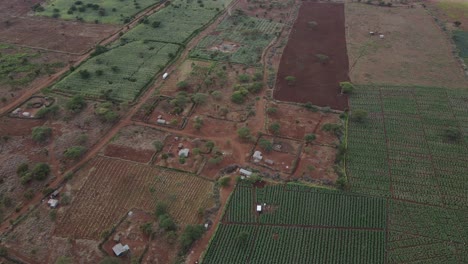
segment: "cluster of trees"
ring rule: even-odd
[[[40,181],[42,181],[46,179],[50,174],[50,167],[48,164],[44,163],[38,163],[34,166],[32,170],[30,170],[29,165],[26,163],[21,163],[17,168],[16,172],[20,179],[21,184],[25,185],[32,181],[34,179]]]

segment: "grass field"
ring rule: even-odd
[[[295,184],[268,186],[261,188],[255,188],[248,184],[240,182],[236,188],[230,199],[225,211],[225,215],[203,259],[203,263],[342,263],[374,263],[382,263],[384,258],[386,204],[385,199],[354,195],[348,195],[341,192],[323,189],[316,189]],[[255,209],[255,204],[265,204],[262,214],[256,214]],[[239,238],[243,232],[245,237]]]
[[[442,0],[437,3],[437,6],[443,10],[451,19],[457,19],[464,18],[468,17],[468,2],[467,2],[460,0]]]
[[[142,23],[126,34],[121,38],[129,40],[149,40],[181,44],[186,43],[188,39],[211,20],[229,4],[230,0],[222,1],[191,1],[175,0],[168,6],[148,17]]]
[[[161,71],[179,50],[180,46],[174,44],[155,42],[134,41],[114,48],[104,53],[90,59],[62,80],[52,87],[52,89],[71,94],[80,94],[90,98],[97,98],[101,96],[106,92],[111,91],[109,95],[111,98],[123,101],[133,101],[149,83],[157,73]],[[82,76],[85,71],[89,73],[88,77]]]
[[[360,86],[357,92],[351,98],[352,110],[361,109],[368,111],[369,116],[368,120],[362,123],[351,121],[349,129],[349,139],[348,170],[354,191],[416,202],[425,204],[467,209],[468,196],[465,191],[468,187],[467,182],[464,178],[468,167],[468,106],[466,102],[468,95],[468,90],[447,90],[439,88],[376,86]],[[460,138],[454,141],[448,139],[444,136],[448,128],[459,132]]]
[[[276,22],[271,22],[265,19],[260,19],[243,15],[233,15],[226,18],[216,29],[212,34],[205,37],[189,55],[193,58],[198,58],[210,60],[217,60],[228,61],[236,63],[254,65],[259,63],[264,49],[273,39],[277,33],[281,31],[283,25]]]
[[[138,208],[151,213],[155,210],[157,202],[165,202],[168,206],[169,213],[179,225],[183,226],[187,224],[197,224],[199,220],[198,210],[208,209],[215,204],[212,197],[213,183],[188,174],[111,158],[97,157],[81,171],[81,175],[77,176],[78,180],[84,180],[84,184],[71,195],[75,198],[63,216],[59,217],[56,232],[57,236],[94,239],[99,239],[102,232],[110,229],[122,217],[130,210]]]
[[[459,56],[464,59],[465,63],[468,64],[468,32],[462,31],[454,31],[453,34],[453,40],[455,41],[457,48],[459,51]]]
[[[57,0],[53,0],[44,5],[44,11],[37,10],[36,15],[55,17],[70,20],[82,20],[88,22],[94,22],[120,24],[129,22],[132,17],[141,11],[153,5],[160,4],[159,0],[97,0],[83,0],[79,1]]]

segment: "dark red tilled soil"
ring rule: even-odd
[[[348,107],[346,96],[342,95],[339,82],[349,80],[348,71],[348,60],[346,46],[344,19],[344,5],[335,3],[322,3],[304,2],[300,8],[298,18],[295,23],[280,63],[274,94],[274,98],[278,100],[304,103],[308,102],[320,106],[328,106],[334,109],[343,110]],[[317,58],[316,54],[322,54],[329,57],[328,61],[324,63]],[[284,79],[288,76],[293,76],[297,79],[292,86]],[[310,21],[316,21],[316,26],[311,25]]]

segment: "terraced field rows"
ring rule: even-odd
[[[92,239],[98,239],[103,231],[108,230],[131,209],[138,208],[151,212],[155,209],[156,201],[163,201],[168,204],[169,212],[179,224],[196,224],[198,217],[197,212],[199,208],[208,208],[214,205],[212,198],[212,183],[188,174],[148,166],[109,158],[98,157],[88,165],[90,167],[82,171],[89,171],[88,178],[80,190],[74,195],[74,199],[66,214],[60,219],[56,232],[59,236]]]

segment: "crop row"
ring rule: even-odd
[[[383,263],[385,252],[384,246],[385,238],[385,233],[381,231],[343,230],[269,226],[257,226],[229,225],[221,224],[218,229],[201,263]],[[243,233],[245,238],[241,239]]]

